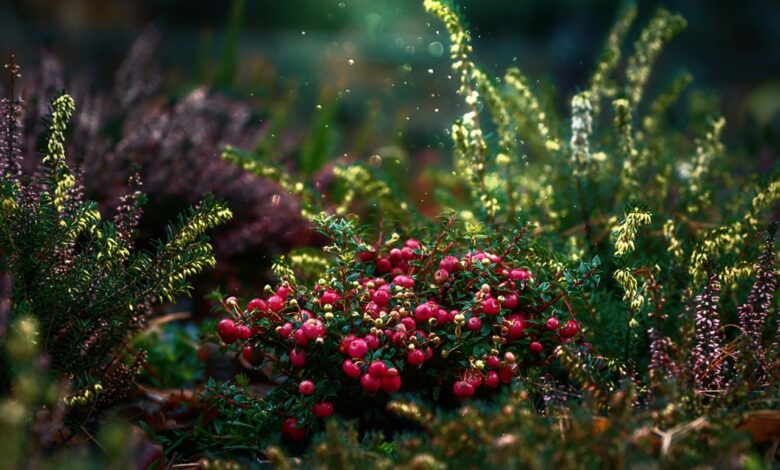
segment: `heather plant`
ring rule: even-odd
[[[10,95],[2,100],[2,124],[0,156],[0,251],[3,271],[11,281],[8,317],[3,319],[5,324],[27,318],[37,326],[40,349],[50,363],[50,370],[67,382],[72,394],[65,400],[69,405],[89,413],[122,399],[130,388],[134,376],[144,359],[143,351],[128,360],[125,347],[131,336],[145,326],[153,305],[187,295],[190,290],[188,278],[216,264],[211,245],[204,233],[231,218],[230,210],[210,196],[169,225],[166,238],[147,249],[134,247],[135,230],[145,196],[137,190],[122,197],[113,220],[103,220],[96,203],[85,198],[81,175],[68,164],[65,155],[65,141],[68,123],[75,109],[74,99],[64,93],[52,101],[43,155],[32,176],[22,175],[21,169],[28,156],[22,152],[22,123],[23,103],[14,93],[19,72],[12,60],[8,67],[10,78]],[[0,375],[5,389],[16,364],[5,356],[7,336],[0,337],[3,354]]]
[[[394,457],[378,447],[357,445],[371,428],[363,418],[356,434],[332,429],[314,449],[311,465],[377,465],[422,468],[444,468],[492,463],[497,466],[623,466],[656,462],[672,465],[711,464],[716,461],[706,448],[723,448],[719,456],[746,464],[756,457],[767,422],[777,409],[777,342],[775,229],[766,223],[780,196],[777,177],[760,179],[734,171],[735,162],[719,140],[726,121],[715,115],[684,130],[670,126],[666,117],[692,77],[682,74],[652,98],[645,87],[663,46],[686,26],[684,18],[659,8],[639,36],[621,71],[622,44],[636,16],[636,7],[629,3],[610,32],[592,78],[564,113],[544,107],[531,81],[516,67],[496,80],[475,63],[470,32],[449,2],[424,0],[424,7],[444,23],[451,37],[450,53],[466,111],[451,127],[453,167],[428,173],[441,186],[436,194],[453,215],[444,237],[429,229],[416,236],[407,268],[400,245],[395,255],[361,237],[320,226],[333,245],[322,253],[292,253],[276,266],[280,284],[246,305],[232,298],[223,303],[231,316],[217,327],[223,343],[239,349],[249,367],[267,360],[281,368],[283,384],[266,398],[254,398],[244,379],[237,384],[209,385],[203,397],[216,413],[201,435],[239,442],[242,448],[259,450],[280,421],[287,442],[302,441],[324,416],[339,412],[360,398],[362,410],[374,407],[389,366],[398,369],[401,384],[412,383],[396,355],[391,335],[377,340],[376,356],[357,364],[347,345],[369,345],[361,322],[404,322],[400,310],[397,320],[372,297],[389,283],[391,294],[409,278],[408,327],[421,329],[414,306],[426,297],[468,312],[467,298],[478,300],[467,281],[471,271],[433,255],[444,239],[444,253],[466,246],[473,257],[478,248],[493,265],[525,268],[532,274],[518,294],[524,323],[518,337],[512,338],[513,318],[506,325],[478,316],[481,328],[496,329],[502,347],[528,343],[528,351],[510,351],[520,364],[513,380],[519,387],[502,397],[486,393],[487,374],[479,385],[451,390],[458,397],[490,398],[457,411],[427,412],[427,407],[448,407],[429,385],[406,390],[424,405],[399,401],[388,408],[420,426],[423,431],[396,440]],[[340,215],[356,212],[384,227],[429,226],[383,179],[382,171],[365,164],[340,165],[341,187],[324,199],[317,181],[283,171],[257,154],[228,148],[223,156],[247,170],[273,179],[301,199],[305,217],[351,228],[353,221]],[[565,341],[568,323],[558,323],[541,343],[542,364],[524,362],[538,334],[540,308],[550,303],[565,318],[576,318],[576,341]],[[585,257],[584,272],[601,262],[602,284],[574,295],[569,290],[586,276],[573,268]],[[467,366],[460,355],[428,363],[438,377],[458,377]],[[445,271],[438,277],[456,288],[444,298],[428,268],[415,269],[417,256]],[[518,258],[500,256],[516,233],[527,243]],[[343,376],[330,388],[341,362],[343,375],[355,374],[354,395],[341,395],[350,383]],[[504,299],[496,304],[503,315],[509,293],[488,281],[488,292],[498,289]],[[464,346],[457,347],[472,362],[489,360]],[[442,322],[436,319],[423,328],[426,342]],[[313,277],[304,290],[294,276]],[[339,337],[348,353],[333,354]],[[270,430],[260,426],[270,415],[276,419]],[[367,285],[365,277],[386,273]],[[316,357],[306,348],[324,348]],[[436,333],[443,345],[452,339]],[[241,434],[247,424],[256,432]],[[328,322],[341,326],[335,333]]]

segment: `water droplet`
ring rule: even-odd
[[[345,2],[339,2],[338,5],[339,8],[345,8],[346,5]]]
[[[273,207],[278,207],[280,204],[281,197],[277,194],[274,194],[271,199],[271,203]]]
[[[444,51],[444,48],[441,42],[437,41],[434,41],[429,44],[427,48],[429,53],[430,54],[434,57],[441,57]]]
[[[427,71],[429,72],[427,73],[432,75],[434,72],[435,71],[431,68],[430,67]]]
[[[317,106],[316,104],[316,109],[321,110],[322,110],[322,105],[318,104]]]
[[[372,155],[369,159],[369,164],[373,166],[379,168],[382,164],[382,158],[380,155],[374,154],[376,155]]]
[[[349,65],[354,65],[355,61],[355,60],[350,58],[348,61]]]
[[[303,30],[301,33],[302,36],[305,36],[306,34],[305,30],[304,32]]]

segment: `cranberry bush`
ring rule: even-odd
[[[488,398],[515,380],[551,366],[559,345],[580,341],[580,327],[575,315],[579,292],[598,283],[598,258],[573,270],[556,270],[538,261],[545,258],[523,227],[509,233],[469,233],[456,227],[455,216],[450,217],[439,235],[402,239],[396,234],[385,241],[381,234],[371,244],[357,228],[355,220],[326,216],[318,218],[318,228],[334,243],[324,249],[333,255],[331,267],[316,282],[299,281],[289,270],[275,289],[266,288],[266,295],[242,302],[231,296],[222,302],[226,315],[215,328],[221,341],[256,367],[270,361],[282,383],[263,400],[283,405],[262,416],[265,426],[279,430],[287,441],[298,441],[334,412],[346,417],[358,417],[354,404],[369,405],[362,413],[382,411],[389,396],[402,391],[445,406],[474,397]],[[219,401],[222,393],[212,388],[206,396]]]

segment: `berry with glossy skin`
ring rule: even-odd
[[[549,317],[545,323],[545,325],[546,329],[552,331],[557,330],[559,326],[559,320],[555,317]]]
[[[481,307],[483,312],[488,315],[499,315],[501,308],[498,301],[492,297],[487,297],[482,303]]]
[[[320,300],[323,305],[328,304],[334,305],[340,298],[337,292],[330,289],[326,289],[323,293]]]
[[[389,374],[382,378],[381,383],[382,390],[387,393],[393,393],[398,391],[401,389],[402,383],[400,376],[398,375],[396,370],[395,375],[391,376]],[[389,370],[394,370],[393,368]]]
[[[474,393],[474,386],[465,381],[460,380],[454,383],[453,387],[453,391],[456,397],[462,400],[467,399],[472,397]]]
[[[406,288],[410,289],[414,287],[414,280],[410,276],[404,275],[398,275],[393,278],[393,284]]]
[[[252,345],[248,345],[243,348],[242,353],[243,358],[248,362],[254,365],[255,359],[254,347]]]
[[[281,297],[277,295],[273,295],[268,299],[267,303],[270,310],[276,313],[283,309],[285,305],[285,300]]]
[[[536,341],[530,343],[529,347],[530,351],[537,354],[542,352],[544,348],[543,349],[543,345],[540,342]]]
[[[571,338],[575,336],[579,331],[579,327],[578,323],[574,320],[569,320],[559,331],[560,336],[564,338]]]
[[[306,363],[306,355],[304,350],[298,350],[297,348],[290,351],[290,361],[292,365],[298,368],[303,368]]]
[[[314,318],[310,318],[304,322],[301,329],[306,337],[313,340],[325,336],[326,330],[321,320]]]
[[[303,440],[306,435],[306,431],[304,427],[298,425],[298,420],[294,417],[289,417],[282,423],[282,427],[281,431],[284,439],[289,442],[299,442]]]
[[[255,299],[250,300],[247,306],[247,310],[250,312],[256,311],[259,312],[265,312],[268,307],[266,301],[262,299],[258,298],[253,298]]]
[[[292,333],[294,326],[290,323],[288,322],[286,323],[280,327],[279,333],[282,338],[289,338]]]
[[[374,392],[378,391],[381,386],[381,379],[373,376],[367,373],[361,376],[361,385],[364,390],[368,392]]]
[[[275,294],[283,299],[285,299],[289,296],[290,292],[290,288],[286,286],[279,286]]]
[[[404,246],[409,248],[413,250],[419,250],[421,247],[421,243],[417,240],[413,238],[409,238],[404,242]]]
[[[415,319],[419,322],[426,322],[432,317],[433,313],[430,303],[424,303],[417,306],[414,311],[414,315]]]
[[[489,356],[486,361],[486,364],[488,368],[494,369],[499,367],[500,365],[500,359],[496,356],[492,355],[494,356]]]
[[[510,272],[510,279],[518,281],[529,281],[532,277],[529,271],[523,268],[513,269]]]
[[[504,301],[503,306],[509,309],[514,309],[518,304],[518,296],[515,294],[508,294],[504,296],[505,300]]]
[[[381,361],[374,361],[369,365],[368,369],[368,373],[372,376],[377,378],[381,378],[385,376],[387,372],[387,367],[385,363]]]
[[[390,250],[389,255],[390,259],[393,263],[397,263],[403,259],[403,255],[401,250],[397,248],[394,248]]]
[[[376,289],[372,295],[372,300],[377,306],[382,307],[386,306],[389,302],[391,297],[389,291],[382,289]]]
[[[417,325],[414,319],[410,317],[406,317],[402,319],[401,318],[400,324],[404,327],[403,331],[410,332],[414,331],[416,329]]]
[[[437,284],[442,284],[446,282],[449,278],[449,273],[447,270],[443,269],[438,269],[434,274],[434,282]]]
[[[479,388],[483,383],[483,377],[480,372],[476,370],[471,369],[466,372],[465,377],[465,381],[474,387],[474,389]]]
[[[312,408],[313,414],[319,418],[326,418],[332,415],[334,408],[332,403],[324,401],[314,405]]]
[[[237,325],[235,328],[235,333],[237,337],[238,338],[242,340],[246,340],[252,337],[252,331],[248,326],[244,325]]]
[[[500,382],[500,378],[498,373],[492,370],[488,372],[484,383],[487,388],[495,388],[499,386]]]
[[[391,271],[392,269],[392,264],[390,260],[386,258],[381,258],[376,261],[376,266],[377,272],[382,273],[387,273]]]
[[[343,372],[350,378],[353,379],[360,377],[362,371],[360,367],[351,360],[348,359],[343,362],[342,367]]]
[[[218,334],[223,342],[230,344],[236,341],[237,335],[236,326],[234,321],[230,319],[222,319],[217,326],[217,330]]]
[[[519,316],[513,316],[513,318],[510,318],[510,324],[508,327],[508,331],[507,335],[510,340],[518,339],[522,337],[525,327],[525,321],[523,317]]]
[[[507,366],[503,366],[498,369],[498,374],[501,380],[505,383],[510,383],[515,374],[514,371],[511,367]]]
[[[460,266],[460,262],[458,258],[454,256],[449,255],[446,256],[440,261],[439,266],[440,269],[445,270],[449,273],[459,270]]]
[[[354,358],[364,358],[368,350],[368,346],[365,340],[361,338],[356,338],[350,342],[347,349],[350,356]]]
[[[422,350],[418,349],[414,349],[407,352],[407,363],[412,366],[418,366],[422,364],[425,360],[425,354]]]
[[[305,334],[303,330],[304,329],[298,329],[294,331],[293,335],[296,343],[300,346],[304,347],[308,344],[310,340]]]
[[[301,382],[300,383],[298,389],[299,393],[303,395],[308,396],[313,394],[315,389],[315,386],[313,382],[309,380],[305,380]]]
[[[372,334],[367,334],[364,339],[371,350],[375,350],[380,347],[380,342],[377,336],[376,336]]]
[[[467,328],[472,331],[476,331],[480,329],[482,325],[482,320],[478,317],[472,317],[468,319],[467,324]]]

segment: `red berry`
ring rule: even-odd
[[[301,441],[305,438],[306,432],[305,428],[299,427],[297,419],[293,417],[288,417],[282,424],[281,432],[283,437],[286,441],[293,442],[297,442]]]
[[[377,260],[376,265],[377,271],[380,273],[386,273],[391,271],[392,269],[392,264],[389,259],[385,258],[381,258]]]
[[[382,390],[387,393],[393,393],[399,391],[402,385],[401,377],[396,374],[395,376],[391,376],[387,375],[381,379],[381,384]]]
[[[361,368],[357,365],[351,360],[347,358],[342,365],[342,369],[347,376],[352,379],[358,378],[362,374]]]
[[[366,354],[368,350],[368,346],[365,340],[361,338],[355,338],[348,346],[348,352],[351,357],[356,358],[363,358]]]
[[[549,318],[548,318],[545,324],[546,329],[552,331],[556,330],[559,326],[559,320],[555,317],[551,317]]]
[[[289,296],[290,292],[290,288],[286,286],[281,286],[277,288],[276,295],[282,298],[282,299],[286,299]]]
[[[290,353],[290,361],[292,365],[298,368],[303,368],[306,363],[306,356],[305,351],[296,349],[292,349]]]
[[[500,380],[499,374],[496,372],[491,370],[487,374],[487,375],[485,379],[485,386],[489,388],[494,388],[498,387]]]
[[[474,395],[474,386],[465,381],[456,381],[453,386],[453,391],[456,397],[460,399],[467,399]]]
[[[253,298],[255,299],[250,300],[247,306],[247,310],[250,312],[255,311],[261,312],[265,312],[268,307],[266,301],[262,299],[258,298]]]
[[[537,354],[542,352],[544,348],[543,349],[543,345],[540,342],[536,341],[530,343],[529,347],[530,351]]]
[[[380,345],[379,339],[375,335],[371,334],[367,334],[364,338],[368,346],[371,350],[376,350]]]
[[[523,268],[513,269],[510,272],[510,279],[518,281],[526,281],[530,280],[532,276],[527,270]]]
[[[309,380],[305,380],[301,382],[300,383],[298,389],[298,390],[300,394],[308,396],[313,394],[315,389],[315,386],[313,382]]]
[[[389,291],[382,289],[376,289],[372,295],[372,300],[377,306],[382,307],[386,306],[389,302],[391,297]]]
[[[268,306],[274,313],[278,312],[284,308],[285,302],[283,298],[274,294],[273,296],[269,297],[268,302]]]
[[[368,392],[374,392],[378,391],[381,386],[381,379],[373,376],[367,373],[361,376],[361,385],[364,390]]]
[[[439,308],[434,316],[439,324],[444,324],[450,321],[450,314],[446,310]]]
[[[324,291],[321,297],[321,304],[329,304],[334,305],[341,297],[333,290],[329,289]]]
[[[480,329],[482,325],[482,320],[478,317],[472,317],[468,319],[467,324],[467,328],[472,331],[476,331]]]
[[[401,250],[397,248],[394,248],[390,250],[389,255],[391,261],[395,263],[396,263],[404,258],[403,257]]]
[[[374,259],[375,252],[371,251],[361,251],[359,254],[359,260],[362,262],[368,262]]]
[[[414,349],[407,353],[407,363],[412,366],[418,366],[422,364],[425,360],[425,354],[422,350],[418,349]]]
[[[252,337],[252,330],[248,327],[244,325],[237,325],[235,328],[235,333],[238,338],[242,340],[246,340]]]
[[[453,256],[446,256],[439,262],[439,268],[445,270],[449,273],[457,271],[460,267],[460,263],[459,259]]]
[[[437,284],[442,284],[446,282],[449,278],[449,272],[444,269],[440,269],[435,272],[434,277],[434,282]]]
[[[332,403],[325,401],[313,405],[312,409],[313,413],[319,418],[325,418],[331,416],[334,408]]]
[[[414,280],[410,276],[404,275],[398,275],[393,278],[393,284],[406,288],[410,288],[410,289],[414,287]]]
[[[416,328],[416,323],[414,319],[410,317],[406,317],[400,320],[400,324],[404,326],[405,331],[410,332],[414,331]]]
[[[499,368],[498,373],[499,376],[504,383],[509,383],[515,375],[514,371],[511,367],[507,366],[503,366]]]
[[[369,365],[368,369],[368,373],[373,377],[380,378],[384,377],[387,371],[387,366],[381,361],[374,361]]]
[[[309,339],[305,334],[303,330],[304,329],[296,329],[293,335],[296,343],[300,346],[304,347],[308,344],[310,340]]]
[[[242,355],[247,362],[253,363],[254,359],[254,348],[252,345],[248,345],[244,347],[242,351]]]
[[[237,335],[236,326],[234,321],[230,319],[222,319],[217,326],[217,331],[222,341],[229,344],[235,342]]]
[[[506,294],[503,306],[509,309],[514,309],[518,304],[518,296],[515,294]]]
[[[483,301],[481,306],[484,313],[490,315],[496,315],[500,313],[501,308],[497,300],[493,297],[489,297],[484,300]]]
[[[525,320],[521,317],[512,319],[510,324],[508,327],[508,331],[507,335],[510,340],[518,339],[523,336],[523,332],[525,328]]]
[[[411,238],[409,239],[408,239],[404,242],[404,246],[409,248],[413,250],[418,250],[422,247],[419,241],[415,239]]]
[[[431,317],[433,313],[430,304],[424,303],[417,306],[414,311],[414,315],[415,319],[419,322],[427,322]]]
[[[402,257],[406,261],[410,260],[414,257],[414,253],[413,249],[407,246],[401,249]]]
[[[469,369],[465,375],[465,381],[474,387],[475,389],[480,387],[483,382],[483,378],[480,372],[474,369]]]
[[[348,354],[348,347],[351,342],[355,339],[354,335],[350,333],[345,336],[341,341],[339,345],[339,352],[342,354]]]
[[[499,367],[500,365],[500,359],[496,356],[492,355],[494,356],[489,356],[486,361],[486,364],[489,368],[494,369]]]
[[[570,338],[575,336],[579,332],[579,327],[578,323],[574,320],[569,320],[559,331],[560,336],[564,338]]]
[[[301,329],[304,335],[309,339],[316,339],[325,336],[326,330],[321,320],[314,318],[310,318],[304,322]]]

